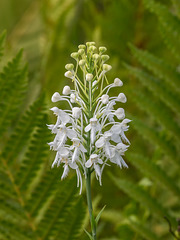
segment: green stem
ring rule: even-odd
[[[93,240],[97,240],[96,233],[96,224],[95,219],[93,213],[92,201],[91,194],[91,174],[90,169],[87,169],[86,187],[87,201],[89,212],[90,219],[91,225],[92,236]]]

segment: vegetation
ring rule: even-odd
[[[113,81],[114,77],[119,76],[124,82],[123,90],[128,98],[126,106],[128,117],[133,120],[128,135],[131,145],[125,158],[130,168],[122,170],[112,166],[105,169],[102,181],[102,187],[93,180],[92,182],[95,213],[99,212],[106,203],[106,207],[102,214],[97,231],[98,239],[107,240],[131,240],[179,239],[177,218],[180,218],[180,182],[179,178],[180,136],[180,71],[179,67],[180,53],[180,6],[179,1],[146,0],[98,1],[52,0],[46,1],[18,0],[15,6],[13,1],[1,0],[0,5],[0,75],[0,186],[0,240],[30,240],[89,239],[83,229],[90,229],[87,219],[86,198],[84,190],[80,197],[74,175],[61,182],[62,168],[50,169],[55,154],[50,153],[48,144],[52,139],[46,125],[52,122],[52,117],[47,110],[51,107],[50,98],[55,91],[61,92],[66,80],[64,76],[64,66],[69,60],[70,53],[76,50],[78,45],[87,41],[95,41],[98,46],[106,46],[109,50],[110,62],[113,67],[108,79]],[[169,231],[168,220],[171,224],[172,232]],[[7,29],[7,34],[2,30]]]

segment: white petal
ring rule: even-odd
[[[57,151],[55,159],[53,162],[51,167],[54,168],[54,167],[57,163],[59,158],[59,155]]]
[[[85,163],[86,168],[90,168],[92,165],[92,163],[90,159]]]
[[[71,129],[67,129],[67,135],[72,141],[72,139],[77,137],[77,135],[75,131]]]
[[[69,162],[69,166],[73,169],[77,169],[78,167],[76,163]]]
[[[61,120],[64,124],[68,123],[70,121],[70,117],[67,113],[62,110],[60,112],[60,116]]]
[[[89,132],[91,129],[91,124],[88,124],[85,128],[85,132]]]
[[[97,175],[101,178],[101,170],[99,165],[94,163],[94,168]]]
[[[87,151],[83,145],[81,144],[80,143],[80,147],[79,147],[82,152],[87,152]]]
[[[121,138],[120,138],[119,134],[114,134],[111,136],[111,140],[117,143],[121,142]]]
[[[104,137],[100,137],[96,142],[95,145],[98,149],[99,148],[103,147],[103,146],[105,142],[105,141]]]
[[[103,163],[102,159],[98,159],[97,163],[102,164],[103,164]]]
[[[76,158],[77,159],[79,155],[79,153],[77,146],[74,150],[72,157],[72,163],[75,162]]]
[[[119,134],[121,131],[121,125],[119,124],[117,125],[113,125],[110,130],[112,133],[112,134],[116,133],[114,134]]]
[[[67,177],[67,176],[69,172],[69,168],[67,164],[64,165],[64,170],[62,176],[61,175],[61,180],[62,180]]]

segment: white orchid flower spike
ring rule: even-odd
[[[125,134],[128,130],[128,125],[131,120],[125,118],[125,113],[123,105],[127,100],[125,94],[120,91],[116,96],[113,96],[112,88],[121,88],[124,84],[119,78],[115,78],[110,85],[106,76],[113,67],[105,63],[109,59],[109,55],[104,55],[106,47],[100,47],[98,52],[94,42],[89,42],[85,45],[79,45],[79,50],[71,54],[72,58],[75,60],[76,66],[70,63],[65,66],[66,70],[64,75],[71,83],[65,85],[61,92],[62,94],[55,92],[51,99],[53,103],[60,103],[59,107],[55,106],[50,109],[58,119],[55,124],[48,125],[48,127],[55,136],[54,140],[49,143],[49,147],[57,153],[51,167],[59,166],[63,166],[64,170],[61,179],[67,177],[70,170],[75,170],[77,177],[77,186],[80,186],[80,194],[82,190],[82,176],[84,175],[86,179],[90,176],[92,172],[95,172],[97,178],[101,184],[103,168],[108,165],[108,161],[117,165],[121,168],[127,166],[123,158],[124,154],[127,150],[130,143]],[[64,106],[69,106],[66,110]]]

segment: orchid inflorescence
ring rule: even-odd
[[[86,177],[87,170],[94,171],[101,185],[101,178],[103,170],[108,161],[117,164],[120,168],[124,167],[128,167],[122,157],[128,148],[130,143],[125,134],[129,127],[127,124],[132,120],[125,118],[125,112],[123,108],[113,109],[117,102],[124,103],[127,101],[126,96],[122,93],[115,97],[109,96],[110,89],[116,87],[120,87],[124,84],[119,78],[115,78],[113,83],[109,85],[106,74],[112,67],[105,63],[110,57],[104,54],[106,47],[99,47],[99,53],[97,53],[97,49],[94,42],[87,42],[86,45],[78,45],[79,51],[71,54],[71,57],[75,59],[77,65],[68,64],[64,67],[66,68],[65,77],[71,79],[74,84],[74,90],[67,86],[64,87],[61,95],[56,91],[52,97],[51,102],[66,101],[71,109],[63,110],[56,107],[50,108],[57,117],[57,121],[55,125],[48,125],[48,127],[55,135],[54,141],[49,143],[51,149],[57,152],[52,167],[63,164],[64,170],[61,179],[63,179],[67,176],[70,169],[75,169],[77,176],[77,186],[80,186],[80,194],[82,190],[82,173]]]

